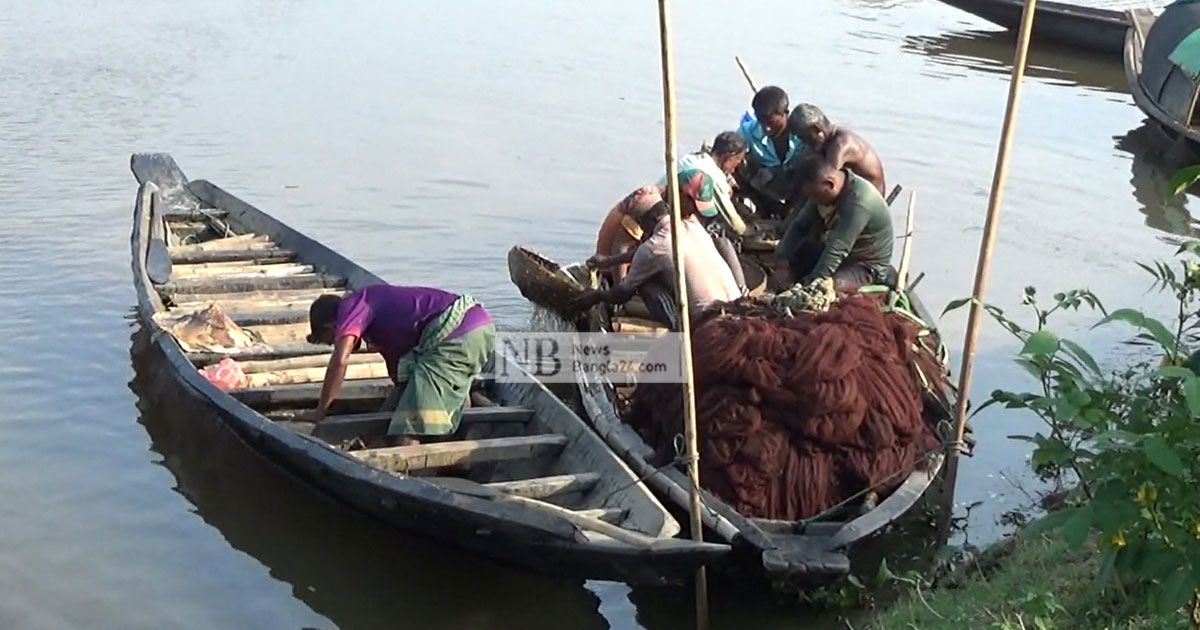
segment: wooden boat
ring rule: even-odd
[[[1052,43],[1105,54],[1117,55],[1122,52],[1129,23],[1123,12],[1058,2],[1038,1],[1033,30],[1034,41]],[[940,0],[945,4],[955,7],[1013,32],[1019,30],[1025,0]]]
[[[393,526],[507,562],[553,573],[641,582],[674,580],[727,553],[729,546],[676,539],[680,524],[583,421],[531,377],[516,383],[480,377],[458,434],[450,440],[416,446],[359,448],[384,433],[390,415],[376,411],[393,386],[376,354],[355,354],[348,379],[330,417],[318,426],[296,422],[297,411],[315,407],[330,349],[304,342],[308,303],[320,293],[349,291],[382,281],[379,277],[207,181],[188,181],[168,154],[134,154],[130,164],[139,184],[131,239],[132,267],[139,311],[172,375],[258,453],[333,498]],[[222,306],[231,319],[262,339],[263,344],[230,352],[186,351],[165,325],[167,319],[197,311],[214,302]],[[236,359],[248,375],[249,386],[225,392],[197,369],[227,357]],[[518,365],[505,365],[509,373],[525,374]]]
[[[702,518],[708,539],[731,545],[736,551],[717,568],[769,578],[784,578],[801,585],[822,585],[849,574],[853,552],[916,509],[926,495],[937,496],[935,507],[947,512],[956,476],[957,458],[932,453],[923,466],[910,473],[897,489],[873,507],[857,504],[835,512],[819,522],[793,522],[747,517],[707,491],[703,491],[704,508]],[[683,468],[672,466],[660,467],[651,462],[653,450],[632,427],[622,421],[614,403],[615,385],[582,371],[576,375],[581,404],[593,427],[651,488],[680,515],[688,513],[690,483]],[[606,317],[585,317],[576,324],[581,326],[607,320],[612,331],[653,331],[666,329],[647,319],[635,297],[631,309],[614,311]],[[743,264],[756,265],[767,272],[775,267],[772,239],[753,237],[743,240]],[[942,420],[950,421],[956,395],[950,384],[927,403]],[[935,322],[910,289],[907,297],[923,322]],[[586,284],[582,264],[565,268]],[[523,263],[510,254],[510,264],[545,266],[545,261]],[[764,236],[775,226],[763,220]]]
[[[1169,5],[1157,18],[1148,10],[1136,10],[1129,12],[1133,25],[1126,38],[1124,61],[1126,77],[1135,102],[1139,108],[1166,130],[1171,137],[1188,142],[1193,150],[1200,149],[1200,108],[1197,100],[1200,95],[1200,80],[1174,62],[1171,57],[1177,46],[1200,29],[1200,5],[1193,3]]]

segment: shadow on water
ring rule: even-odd
[[[560,628],[567,622],[576,629],[609,627],[598,611],[599,599],[578,581],[548,579],[508,569],[484,559],[408,536],[358,515],[311,490],[255,454],[212,413],[192,399],[171,375],[141,324],[132,333],[130,351],[135,374],[129,386],[137,397],[139,420],[151,438],[151,449],[162,455],[162,463],[176,479],[176,490],[194,506],[198,515],[221,533],[231,546],[250,555],[267,567],[271,576],[291,585],[294,596],[340,627],[367,628],[493,628],[497,627]]]
[[[1198,235],[1197,223],[1188,210],[1186,197],[1165,198],[1164,193],[1173,174],[1184,167],[1200,163],[1200,159],[1186,143],[1171,140],[1157,123],[1147,120],[1140,126],[1123,135],[1114,138],[1116,151],[1131,156],[1131,192],[1148,227],[1179,237],[1194,237]],[[1164,238],[1174,244],[1180,239]]]
[[[950,70],[965,69],[981,71],[1006,77],[1011,74],[1014,50],[1012,35],[1005,31],[968,30],[964,31],[951,31],[935,35],[907,35],[902,42],[902,50],[927,56],[932,60]],[[1030,50],[1026,72],[1028,76],[1067,86],[1078,86],[1096,91],[1129,94],[1122,66],[1106,57],[1060,47],[1040,44]]]

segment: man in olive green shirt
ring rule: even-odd
[[[888,206],[874,185],[847,169],[837,169],[819,156],[814,155],[804,160],[797,169],[797,181],[808,200],[799,210],[793,212],[785,223],[785,233],[775,252],[787,260],[794,278],[804,285],[825,277],[833,277],[837,291],[846,292],[866,284],[885,283],[889,278],[893,241],[893,229]]]

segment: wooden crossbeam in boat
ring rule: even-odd
[[[377,467],[396,472],[425,470],[455,466],[471,466],[486,463],[529,459],[556,454],[562,451],[568,442],[567,437],[557,434],[536,435],[478,440],[470,440],[362,450],[349,452],[352,456]]]
[[[172,301],[174,305],[171,310],[201,310],[214,303],[219,304],[225,312],[266,308],[303,308],[306,312],[312,301],[322,294],[346,294],[343,288],[288,289],[269,291],[241,292],[220,292],[185,294],[176,296]]]
[[[615,524],[623,522],[628,517],[628,510],[619,508],[598,508],[600,509],[575,510],[575,513],[586,518],[594,518],[606,522]]]
[[[208,208],[198,210],[182,212],[168,212],[163,214],[164,219],[168,221],[203,220],[214,218],[221,219],[228,217],[228,211],[212,208]]]
[[[327,352],[322,354],[270,360],[254,360],[238,362],[245,374],[273,372],[306,368],[325,368],[333,356]],[[349,356],[349,365],[377,363],[381,365],[385,365],[379,354],[370,352],[363,352]]]
[[[313,367],[287,370],[278,370],[247,374],[248,383],[249,387],[262,387],[275,385],[323,382],[326,367]],[[384,378],[389,376],[386,364],[379,360],[371,362],[358,362],[347,365],[345,377],[346,381],[362,379]]]
[[[584,493],[590,491],[599,480],[599,474],[586,472],[585,473],[558,475],[554,476],[510,481],[488,483],[487,486],[501,491],[511,495],[535,499],[544,499],[555,496],[570,493]]]
[[[614,320],[614,329],[618,332],[662,332],[667,330],[667,327],[656,321],[649,320],[635,317],[616,317]]]
[[[314,266],[291,262],[265,261],[261,263],[250,261],[235,261],[231,262],[189,264],[179,264],[173,265],[172,274],[176,279],[203,277],[246,277],[288,275],[303,273],[314,273]]]
[[[314,435],[331,440],[351,439],[355,437],[384,435],[393,415],[390,411],[371,413],[328,416],[314,431]],[[463,410],[462,425],[486,423],[526,423],[533,417],[532,409],[524,407],[474,407]],[[294,412],[272,412],[265,414],[270,418],[280,420],[288,420],[294,417]]]
[[[277,324],[254,326],[247,326],[246,330],[256,333],[262,338],[263,342],[269,345],[276,345],[304,341],[311,330],[310,325],[305,321],[300,323]]]
[[[306,356],[326,355],[330,354],[330,347],[326,345],[310,344],[305,342],[272,345],[239,349],[228,353],[220,352],[196,351],[187,353],[188,358],[195,366],[200,367],[218,362],[227,357],[238,361],[257,360],[274,360]],[[378,355],[367,350],[364,343],[355,353]]]
[[[164,292],[171,295],[213,293],[230,293],[272,290],[328,288],[337,288],[345,285],[345,279],[320,273],[309,273],[275,277],[209,278],[188,278],[173,280],[162,287]]]
[[[219,250],[224,249],[262,249],[274,247],[274,245],[267,236],[255,234],[244,234],[235,236],[207,241],[201,243],[177,246],[172,249],[172,256],[176,253],[182,254],[187,253]]]
[[[196,264],[245,261],[250,262],[283,261],[295,259],[296,253],[291,250],[270,247],[208,250],[192,251],[181,251],[178,247],[171,251],[171,258],[173,263],[184,264]]]
[[[255,407],[314,405],[319,398],[322,382],[276,385],[264,387],[249,388],[231,391],[233,396],[248,406]],[[346,381],[338,395],[338,401],[357,401],[386,398],[393,386],[391,380],[386,378],[364,379]]]

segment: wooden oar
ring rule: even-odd
[[[429,477],[422,479],[452,492],[514,504],[563,519],[580,528],[598,533],[618,541],[641,548],[648,548],[654,543],[654,539],[643,534],[624,529],[601,520],[549,503],[535,499],[508,494],[467,479],[452,477]]]
[[[908,202],[903,245],[897,273],[897,280],[896,285],[897,289],[901,289],[906,286],[910,265],[915,222],[914,214],[915,212],[916,192],[912,191]]]
[[[166,283],[170,280],[172,269],[171,257],[166,240],[166,234],[165,223],[160,206],[161,202],[157,187],[153,184],[147,184],[146,191],[148,198],[143,200],[143,203],[149,202],[150,216],[150,239],[146,262],[147,273],[152,283],[161,285]]]

